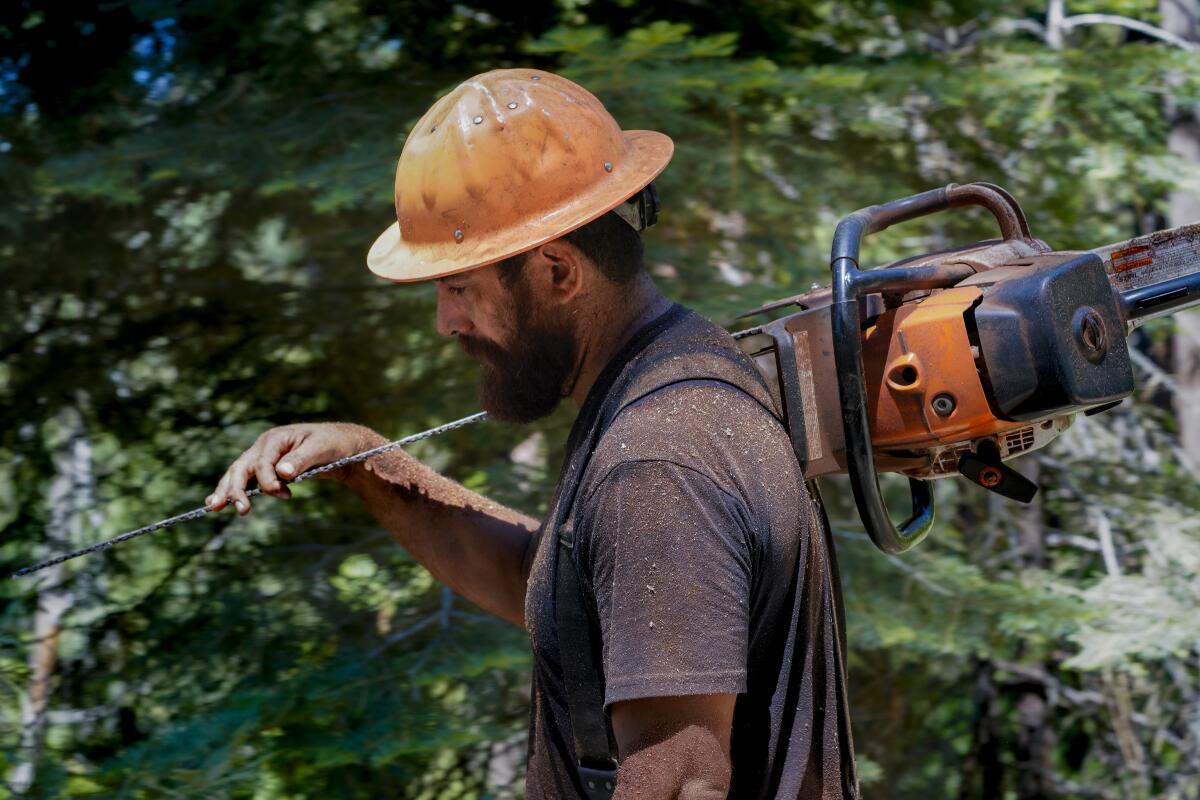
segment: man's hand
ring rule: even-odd
[[[716,694],[675,697],[660,697],[618,702],[612,706],[611,718],[621,757],[614,800],[724,800],[728,794],[731,776],[730,737],[736,694]]]
[[[498,616],[523,627],[529,550],[538,521],[492,502],[433,471],[403,451],[395,450],[323,475],[344,481],[363,501],[372,514],[421,564],[455,591]],[[285,499],[292,496],[284,482],[311,468],[385,444],[387,440],[368,428],[348,423],[294,424],[270,429],[230,465],[206,504],[218,511],[231,502],[242,516],[251,511],[246,489],[252,477],[266,494]]]
[[[320,466],[367,449],[369,440],[379,440],[378,435],[361,426],[343,423],[289,424],[270,429],[259,436],[255,443],[232,463],[219,482],[215,490],[206,500],[206,504],[219,511],[231,502],[241,515],[249,514],[251,508],[246,492],[250,478],[255,478],[264,493],[282,499],[291,498],[291,492],[280,479],[288,480],[313,467]],[[349,466],[322,475],[343,480],[348,476]]]

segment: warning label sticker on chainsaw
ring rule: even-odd
[[[1155,233],[1093,250],[1103,260],[1113,287],[1122,292],[1149,286],[1200,271],[1200,224],[1193,224]]]
[[[810,462],[818,460],[824,456],[820,426],[820,416],[817,406],[814,363],[813,365],[809,344],[808,331],[801,331],[795,340],[797,371],[799,380],[808,458]]]

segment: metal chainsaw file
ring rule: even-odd
[[[1134,388],[1126,337],[1140,322],[1200,303],[1200,224],[1189,225],[1086,251],[1056,251],[1031,235],[1022,209],[1007,191],[987,183],[949,186],[855,212],[838,223],[831,258],[833,285],[766,305],[745,316],[775,312],[798,306],[801,310],[766,323],[748,348],[774,386],[806,477],[848,472],[858,509],[871,539],[885,552],[902,552],[920,541],[932,526],[934,503],[928,480],[960,474],[989,490],[1020,501],[1029,502],[1038,487],[1003,462],[1040,448],[1068,428],[1076,413],[1096,414],[1122,401]],[[1002,237],[867,270],[858,269],[861,239],[899,222],[966,205],[984,207],[996,218]],[[891,521],[878,488],[877,472],[897,472],[909,476],[913,515],[899,527]]]

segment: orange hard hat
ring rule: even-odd
[[[469,79],[435,103],[416,125],[405,142],[395,174],[396,222],[377,238],[368,255],[368,268],[379,276],[399,283],[437,278],[494,263],[553,240],[597,218],[635,196],[665,168],[674,150],[669,136],[653,131],[623,131],[593,94],[565,78],[537,69],[507,69],[488,72]]]

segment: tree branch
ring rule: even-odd
[[[1000,19],[986,32],[990,34],[1003,35],[1019,31],[1033,34],[1039,39],[1045,41],[1046,33],[1044,26],[1034,20],[1022,19]]]
[[[1033,20],[1025,19],[1000,19],[987,32],[993,35],[1002,35],[1020,31],[1032,34],[1045,42],[1053,49],[1058,49],[1062,46],[1061,35],[1075,28],[1093,25],[1112,25],[1134,31],[1187,51],[1200,51],[1200,45],[1152,24],[1120,15],[1097,13],[1078,14],[1067,17],[1056,16],[1054,12],[1056,4],[1052,3],[1045,26]],[[964,39],[964,45],[975,37],[969,36]]]
[[[1187,51],[1195,51],[1200,50],[1200,45],[1178,36],[1154,25],[1130,18],[1118,15],[1095,13],[1090,13],[1070,16],[1063,19],[1061,25],[1066,30],[1087,25],[1101,25],[1105,24],[1119,26],[1159,40]]]

